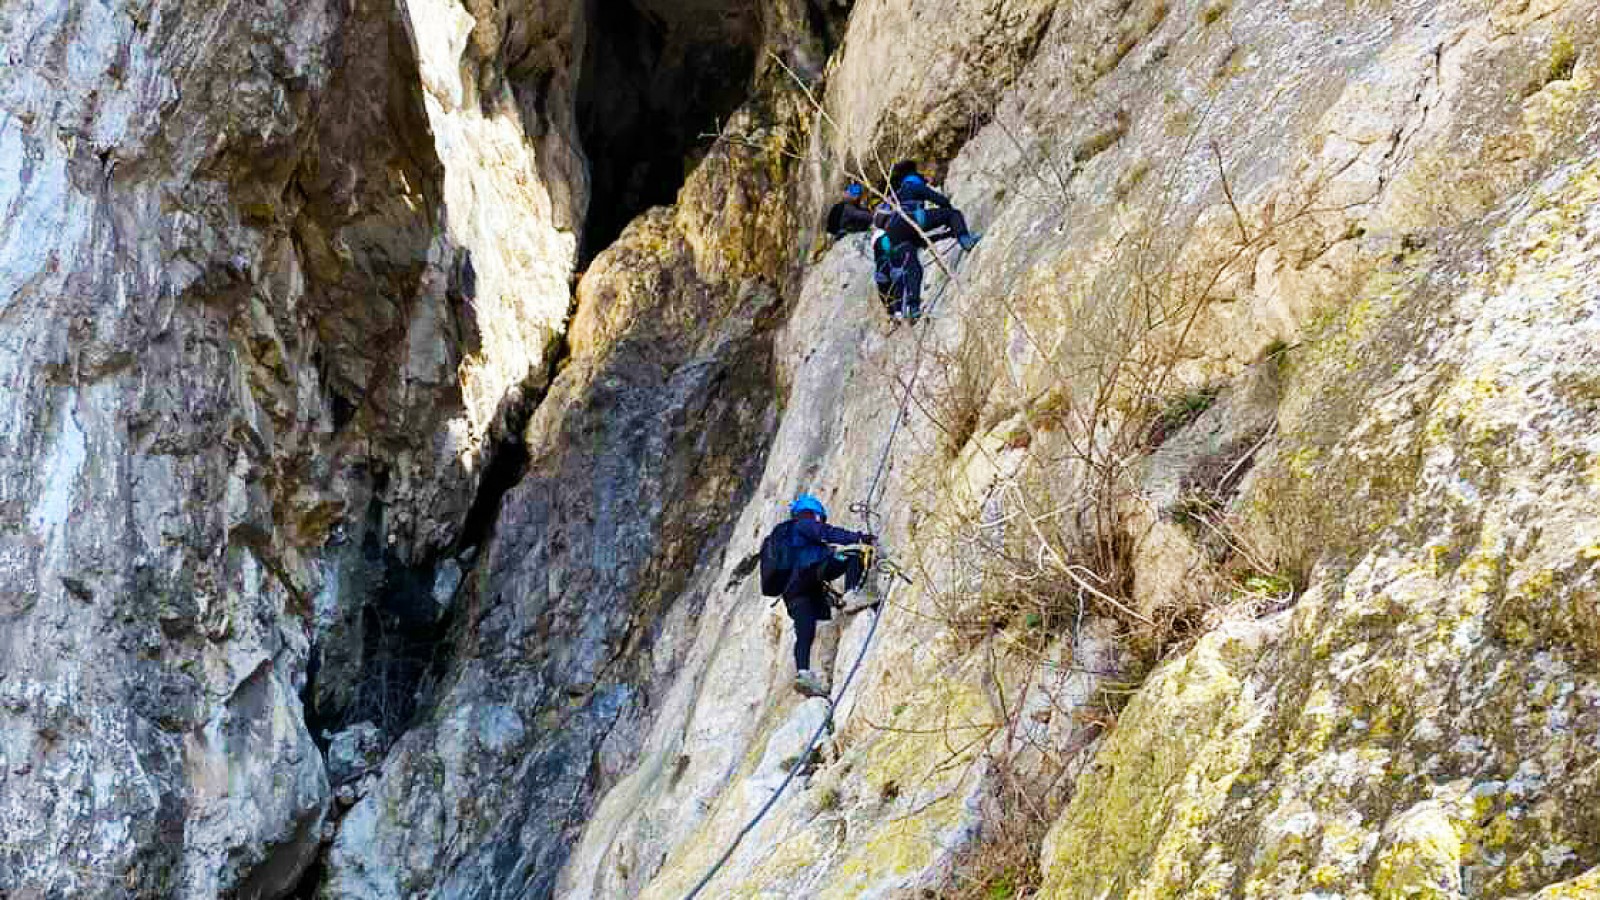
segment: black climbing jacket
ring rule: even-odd
[[[871,539],[865,534],[836,528],[819,521],[808,519],[791,519],[776,526],[763,541],[759,554],[762,592],[765,597],[807,591],[815,580],[812,570],[832,556],[831,545],[862,543]]]
[[[953,204],[946,196],[919,181],[904,182],[894,193],[899,205],[898,211],[891,205],[887,205],[887,215],[883,215],[884,207],[880,207],[880,212],[877,218],[878,227],[883,228],[895,247],[908,242],[920,247],[927,243],[919,229],[926,230],[929,226],[924,217],[924,211],[930,208],[939,209],[954,209]]]
[[[895,191],[895,195],[904,208],[920,208],[926,204],[938,208],[953,208],[953,204],[946,196],[923,183],[919,182],[905,182]]]
[[[873,214],[859,205],[847,200],[838,202],[830,208],[825,225],[827,233],[836,238],[852,233],[868,231],[873,225]]]

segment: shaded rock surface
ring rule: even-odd
[[[411,36],[433,31],[420,8],[383,4],[129,3],[6,5],[0,16],[0,373],[4,463],[0,470],[0,746],[1,890],[40,896],[279,896],[293,885],[315,849],[329,794],[320,754],[305,726],[304,692],[340,707],[360,676],[360,648],[341,647],[356,663],[305,691],[319,646],[341,643],[339,627],[382,596],[388,569],[422,565],[456,538],[496,424],[518,388],[536,389],[565,310],[583,184],[563,184],[558,201],[531,174],[538,152],[503,112],[473,112],[492,134],[454,133],[430,79],[431,51]],[[523,181],[491,204],[473,204],[461,184]],[[378,571],[346,568],[345,550],[365,546]],[[510,133],[514,149],[491,149],[493,138]]]
[[[1052,897],[1563,897],[1592,895],[1599,866],[1593,453],[1600,10],[1577,0],[1408,0],[1343,4],[1156,0],[975,4],[964,0],[546,5],[499,0],[291,5],[129,1],[0,8],[0,460],[0,891],[20,896],[681,898],[798,764],[801,773],[701,896],[884,898],[1001,889]],[[815,662],[844,693],[815,755],[801,754],[825,707],[792,694],[788,618],[760,598],[753,575],[760,540],[799,489],[821,495],[837,524],[873,529],[910,581],[879,571],[867,589],[884,607],[827,624]],[[985,239],[930,266],[923,325],[891,327],[873,299],[866,238],[815,247],[815,227],[839,180],[922,155]]]
[[[429,719],[407,733],[385,764],[379,789],[351,811],[329,856],[324,894],[338,897],[467,896],[547,896],[597,793],[633,764],[639,730],[652,720],[658,694],[674,673],[675,637],[699,622],[709,582],[701,572],[721,557],[729,510],[744,505],[773,425],[771,336],[781,288],[793,273],[788,235],[795,227],[782,147],[806,141],[803,101],[778,68],[768,64],[757,77],[757,105],[770,120],[745,111],[734,121],[768,128],[773,149],[730,143],[716,146],[685,183],[675,209],[654,209],[639,218],[587,269],[569,336],[571,355],[526,429],[531,456],[524,479],[506,496],[465,605],[464,652],[448,673]],[[773,46],[809,38],[778,31]]]

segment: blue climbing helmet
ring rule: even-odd
[[[910,176],[919,174],[915,160],[900,160],[891,167],[889,178],[889,187],[891,192],[896,191],[901,187],[903,181]]]
[[[817,515],[820,520],[827,521],[827,511],[823,504],[815,497],[808,493],[800,493],[790,505],[790,516],[797,516],[804,512],[811,512]]]
[[[846,195],[853,199],[858,199],[863,195],[864,191],[863,186],[855,182],[851,182],[847,187],[845,191]]]

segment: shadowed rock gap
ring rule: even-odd
[[[381,731],[384,756],[410,728],[418,714],[429,708],[435,688],[456,658],[462,616],[456,612],[483,545],[493,534],[503,498],[522,478],[530,461],[524,431],[546,392],[529,388],[509,394],[498,416],[497,438],[485,454],[487,464],[457,540],[443,552],[414,565],[404,561],[382,544],[384,507],[376,497],[370,502],[365,527],[346,555],[345,573],[354,579],[354,588],[370,595],[347,633],[356,638],[348,646],[325,647],[313,655],[302,694],[307,726],[327,759],[332,735],[369,721]],[[318,681],[323,660],[329,652],[345,656],[344,666],[356,666],[349,702],[339,705],[318,704]],[[327,869],[325,844],[286,896],[307,899],[316,897]],[[553,347],[546,370],[531,383],[550,384],[569,355],[569,346],[563,339]],[[335,788],[351,782],[329,769]],[[385,475],[381,471],[373,476],[378,492],[382,491]],[[337,806],[331,812],[335,822],[345,810]]]
[[[360,657],[353,695],[346,703],[307,702],[306,722],[315,740],[326,752],[329,733],[366,720],[379,726],[390,744],[406,731],[424,699],[418,693],[452,661],[453,596],[470,575],[480,546],[492,535],[504,495],[521,481],[530,457],[523,432],[544,397],[544,391],[513,391],[500,414],[499,438],[485,454],[487,464],[454,546],[417,563],[408,563],[383,545],[384,505],[374,496],[358,546],[348,551],[345,571],[370,598],[359,610],[360,620],[352,631],[360,640],[352,647],[326,647],[313,657],[304,693],[307,698],[318,698],[317,683],[326,654],[354,651]],[[556,345],[539,383],[550,384],[569,353],[563,340]],[[375,474],[377,493],[381,493],[386,474]]]
[[[684,3],[665,3],[658,0],[590,0],[583,71],[576,96],[580,139],[589,163],[592,191],[579,250],[580,269],[617,237],[630,220],[649,207],[673,203],[685,178],[704,154],[711,133],[746,99],[760,41],[761,21],[755,5],[739,0],[696,0]]]
[[[359,722],[370,722],[382,729],[388,742],[403,733],[417,707],[416,691],[435,657],[450,623],[450,607],[437,601],[434,591],[442,558],[408,564],[383,544],[384,505],[375,497],[370,501],[363,530],[341,554],[338,577],[348,594],[365,600],[351,605],[342,628],[330,634],[343,640],[331,640],[313,652],[304,690],[306,724],[318,746],[326,752],[330,735]]]
[[[530,457],[525,434],[528,423],[544,398],[544,391],[525,391],[517,395],[525,399],[503,411],[504,428],[499,440],[488,456],[488,463],[466,517],[457,545],[460,551],[481,546],[492,533],[504,495],[521,481]],[[570,346],[563,335],[552,345],[541,384],[553,384],[558,373],[570,357]]]

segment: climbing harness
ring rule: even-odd
[[[874,280],[880,302],[893,313],[905,303],[908,290],[907,283],[913,267],[919,264],[916,246],[909,243],[893,245],[885,232],[874,241],[874,257],[875,263]]]
[[[913,580],[886,554],[879,554],[875,562],[876,570],[888,576],[889,585],[878,603],[870,607],[872,618],[868,631],[846,676],[834,696],[821,698],[828,704],[827,712],[782,781],[761,807],[741,829],[714,863],[710,866],[696,885],[685,895],[684,900],[694,900],[728,861],[744,838],[762,821],[801,770],[809,761],[822,736],[832,724],[835,712],[861,666],[881,621],[883,609],[891,600],[895,587],[903,581],[909,585]],[[919,334],[914,356],[912,373],[906,384],[898,410],[864,499],[849,506],[850,512],[861,516],[869,533],[878,534],[873,521],[877,517],[876,504],[892,446],[906,419],[916,381],[920,374],[927,329]],[[930,317],[952,280],[948,275],[928,305],[927,313]]]

